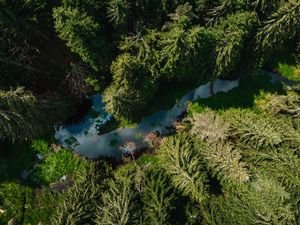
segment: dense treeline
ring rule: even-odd
[[[262,65],[273,51],[289,39],[298,38],[299,20],[299,2],[295,0],[283,1],[238,0],[214,1],[207,0],[187,1],[136,1],[130,0],[72,1],[66,0],[56,1],[2,0],[0,9],[1,49],[1,88],[5,91],[16,90],[20,85],[38,99],[41,95],[44,102],[55,96],[66,102],[80,103],[85,95],[93,90],[104,91],[104,99],[107,104],[107,110],[117,118],[134,118],[139,110],[143,109],[151,99],[162,81],[171,80],[201,82],[227,76],[243,68],[247,70]],[[11,113],[15,113],[19,118],[24,116],[20,113],[11,107]],[[69,108],[63,104],[58,108]],[[13,138],[8,133],[6,138]],[[9,117],[4,117],[9,123]]]
[[[243,224],[300,224],[300,104],[299,89],[286,88],[284,93],[248,93],[244,96],[234,96],[239,100],[251,96],[253,105],[240,104],[239,107],[218,109],[202,106],[201,102],[190,104],[187,118],[183,119],[175,133],[164,136],[153,133],[149,142],[152,155],[145,155],[138,159],[133,156],[129,163],[117,167],[101,160],[89,160],[57,145],[51,145],[54,126],[73,121],[76,113],[86,103],[85,96],[100,92],[105,103],[105,109],[118,120],[134,120],[144,115],[153,99],[166,84],[192,84],[193,88],[202,83],[220,78],[240,78],[244,85],[257,85],[253,82],[248,84],[245,75],[261,80],[263,76],[251,76],[267,65],[278,49],[285,50],[300,62],[300,0],[71,0],[0,0],[0,224],[51,224],[55,225],[104,224],[118,225],[133,224],[165,225],[172,224]]]
[[[52,221],[53,224],[80,224],[88,218],[91,224],[233,224],[298,224],[300,217],[299,211],[300,193],[300,177],[299,170],[300,166],[299,149],[300,144],[299,115],[300,100],[298,94],[292,92],[287,95],[262,94],[256,101],[254,109],[232,109],[217,111],[201,107],[191,107],[190,115],[184,122],[185,130],[179,129],[177,134],[163,138],[155,156],[147,156],[119,168],[110,175],[105,174],[106,179],[99,181],[97,176],[91,180],[85,181],[83,185],[71,187],[61,204],[62,210],[57,210]],[[82,200],[82,196],[88,196]],[[95,204],[94,196],[97,196]]]

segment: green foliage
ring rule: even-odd
[[[54,197],[50,192],[45,189],[35,191],[31,188],[17,183],[18,182],[9,182],[5,183],[0,183],[0,208],[5,211],[0,214],[0,220],[1,224],[7,224],[10,219],[14,218],[18,224],[38,224],[39,222],[46,223],[49,221],[50,217],[53,212],[53,205],[55,201]]]
[[[221,20],[220,23],[213,27],[212,30],[216,34],[217,44],[216,48],[215,67],[215,75],[218,77],[232,71],[236,67],[237,63],[241,60],[241,53],[245,46],[246,41],[251,33],[254,26],[256,25],[257,21],[256,15],[254,13],[244,12],[230,15],[225,19]]]
[[[143,65],[137,59],[127,53],[118,57],[117,61],[113,62],[111,69],[114,76],[114,81],[105,91],[103,95],[103,99],[106,104],[105,109],[113,115],[118,119],[125,118],[131,118],[138,113],[139,110],[143,109],[143,108],[147,102],[151,98],[151,94],[155,88],[155,83],[150,79],[149,81],[149,74]]]
[[[100,26],[93,18],[86,13],[79,10],[75,8],[74,9],[70,8],[58,7],[53,10],[53,17],[55,21],[55,28],[58,33],[60,38],[65,41],[67,45],[72,51],[80,56],[84,62],[89,63],[96,71],[104,69],[106,65],[107,61],[109,57],[108,51],[108,46],[103,37],[99,36]]]
[[[250,176],[247,170],[244,162],[240,162],[242,157],[241,154],[238,150],[234,148],[232,144],[220,141],[215,142],[211,144],[211,143],[202,144],[199,148],[199,150],[204,157],[207,163],[208,167],[212,172],[212,175],[217,177],[219,181],[230,182],[236,182],[236,183],[249,181]]]
[[[193,200],[202,203],[207,199],[207,181],[206,174],[204,170],[203,165],[201,165],[201,158],[198,152],[195,148],[193,141],[187,134],[182,134],[170,137],[163,140],[160,150],[160,154],[162,165],[170,176],[174,186],[180,190],[184,195],[188,196]]]
[[[11,0],[13,1],[5,0],[0,1],[0,28],[4,33],[2,34],[9,35],[21,35],[26,38],[29,38],[29,34],[33,34],[34,33],[39,32],[42,14],[44,10],[47,5],[46,1],[19,0]],[[18,12],[22,9],[22,13]]]
[[[33,140],[31,144],[31,148],[35,153],[39,153],[40,154],[44,157],[45,157],[49,154],[51,154],[52,149],[50,148],[48,143],[44,140],[40,139],[37,139]]]
[[[122,25],[125,21],[127,18],[128,14],[130,10],[130,6],[127,0],[110,0],[108,4],[107,11],[108,16],[111,22],[116,26]]]
[[[144,216],[144,224],[155,225],[165,225],[170,224],[170,212],[173,207],[175,197],[175,193],[171,186],[170,187],[170,182],[168,178],[164,173],[164,171],[149,170],[147,176],[145,180],[145,187],[143,191],[142,200],[144,207],[143,206]]]
[[[260,12],[265,14],[270,12],[271,11],[272,11],[277,8],[280,2],[280,0],[252,0],[253,3],[252,3],[255,7],[256,10]]]
[[[224,197],[215,197],[213,200],[213,206],[212,212],[215,224],[262,224],[294,224],[295,220],[291,210],[291,206],[285,202],[289,199],[289,194],[276,182],[263,176],[259,177],[248,186],[234,190],[231,192],[226,192]]]
[[[7,139],[13,142],[17,140],[26,140],[33,137],[44,133],[48,128],[57,118],[53,120],[52,116],[59,117],[60,113],[60,117],[64,117],[65,109],[68,105],[64,105],[64,102],[59,99],[54,98],[52,99],[39,99],[30,92],[21,87],[19,87],[14,90],[12,89],[8,91],[0,90],[0,139],[5,140]],[[45,112],[47,112],[47,116],[46,118]]]
[[[289,148],[280,148],[276,149],[267,149],[263,151],[256,151],[252,150],[244,151],[243,155],[246,161],[252,164],[252,169],[260,171],[260,172],[264,172],[267,176],[275,178],[279,183],[283,184],[287,191],[291,193],[298,192],[300,185],[300,174],[299,170],[300,162],[300,158],[294,154],[293,149]]]
[[[268,49],[273,49],[278,47],[287,40],[293,38],[296,34],[297,29],[299,29],[299,19],[300,5],[299,1],[295,0],[289,0],[280,6],[278,10],[271,15],[268,21],[266,21],[261,29],[257,34],[257,38],[258,48],[261,51],[265,51]]]
[[[248,110],[232,110],[226,112],[225,116],[226,120],[229,120],[231,124],[232,134],[237,137],[238,137],[240,142],[244,145],[256,148],[257,149],[272,147],[277,147],[282,144],[294,141],[297,141],[297,135],[294,129],[287,124],[282,120],[277,120],[261,115],[256,114]]]
[[[31,192],[31,190],[27,188],[25,188],[15,183],[1,183],[0,188],[1,188],[0,195],[0,204],[2,209],[5,210],[5,213],[0,215],[1,220],[4,225],[10,218],[15,217],[17,221],[21,221],[22,217],[22,209],[24,202],[23,196],[25,195],[25,196]],[[26,196],[25,199],[26,201]]]
[[[298,94],[294,93],[290,93],[286,95],[266,94],[260,98],[256,100],[256,107],[266,113],[275,116],[291,116],[295,118],[300,116],[300,98]]]
[[[77,155],[74,155],[70,150],[61,149],[59,152],[50,154],[49,156],[35,167],[34,173],[30,175],[29,179],[38,184],[49,184],[58,181],[61,176],[66,175],[71,178],[76,179],[80,175],[86,171],[87,163],[84,159]]]
[[[164,33],[160,42],[159,61],[162,73],[172,78],[176,78],[180,80],[195,80],[199,79],[201,75],[205,72],[210,72],[210,64],[206,62],[212,60],[212,53],[214,45],[214,37],[213,33],[203,28],[197,26],[186,30],[185,25],[177,25],[175,26],[171,26],[168,31]],[[175,22],[178,23],[184,23],[181,21]],[[181,17],[177,20],[183,20]]]
[[[229,14],[231,14],[243,8],[245,8],[247,1],[243,0],[225,0],[219,1],[221,0],[217,1],[216,1],[218,5],[216,6],[208,12],[210,18],[208,22],[209,23],[211,24],[218,21],[221,18]]]
[[[201,113],[193,113],[192,117],[190,121],[192,123],[192,127],[190,133],[198,138],[203,141],[210,142],[208,143],[221,141],[226,139],[229,133],[229,126],[217,115],[211,111],[207,110],[209,109],[203,109],[205,110]]]
[[[94,219],[97,208],[99,204],[99,200],[101,195],[102,187],[100,181],[100,177],[101,175],[101,179],[105,179],[107,175],[105,171],[99,176],[96,172],[96,169],[92,163],[86,172],[81,175],[67,191],[59,195],[59,201],[54,214],[51,221],[51,225],[59,225],[64,224],[68,225],[83,224],[92,224]]]
[[[130,220],[129,215],[130,217],[130,212],[132,205],[131,199],[130,198],[131,194],[130,189],[130,181],[127,179],[123,179],[117,183],[117,181],[111,181],[109,186],[109,190],[107,192],[103,193],[102,198],[103,206],[99,208],[95,222],[98,225],[106,224],[109,225],[127,225]]]
[[[288,95],[283,95],[282,86],[271,84],[269,77],[264,74],[251,75],[251,69],[264,66],[265,59],[279,47],[285,50],[278,61],[276,54],[272,55],[275,63],[268,64],[267,68],[282,73],[283,77],[297,79],[299,51],[299,16],[300,4],[298,0],[214,0],[106,0],[62,0],[58,1],[42,0],[0,0],[0,224],[7,224],[10,219],[15,219],[17,224],[150,224],[244,224],[300,224],[300,188],[299,159],[300,131],[299,90],[292,91],[287,87]],[[163,140],[159,149],[132,162],[118,167],[112,174],[111,169],[101,163],[95,164],[64,148],[54,154],[47,141],[40,139],[31,140],[50,131],[70,114],[74,105],[78,107],[86,95],[105,90],[103,96],[107,111],[116,118],[99,132],[116,129],[160,109],[167,109],[190,90],[197,87],[202,82],[228,76],[233,79],[239,78],[240,86],[229,93],[219,93],[207,99],[201,99],[190,105],[187,132],[158,138]],[[39,161],[35,158],[38,152],[44,159]],[[58,181],[64,175],[68,177],[66,181]],[[61,96],[67,97],[69,101],[65,102]],[[137,134],[135,139],[140,139],[142,134]],[[291,55],[294,62],[288,62]],[[111,145],[118,144],[112,139]]]
[[[194,113],[191,121],[192,127],[190,133],[198,139],[205,142],[198,145],[199,152],[204,158],[208,167],[212,171],[212,175],[218,177],[218,180],[229,180],[235,182],[244,182],[248,181],[250,176],[245,168],[245,164],[242,162],[240,162],[242,157],[239,151],[236,148],[235,150],[233,145],[225,141],[229,135],[229,125],[224,122],[220,117],[211,111],[207,110],[199,114]]]

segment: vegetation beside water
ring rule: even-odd
[[[287,86],[279,82],[273,82],[264,70],[271,70],[290,80],[300,81],[299,65],[300,55],[300,2],[296,0],[217,0],[155,0],[151,1],[129,0],[54,0],[0,0],[0,224],[36,225],[41,224],[61,225],[100,224],[114,225],[137,224],[149,225],[236,224],[246,225],[257,224],[300,224],[300,88]],[[100,135],[121,127],[136,126],[141,119],[159,110],[171,108],[185,94],[202,84],[217,79],[239,79],[241,85],[227,93],[218,93],[207,99],[201,99],[190,103],[186,118],[178,119],[167,136],[152,132],[144,137],[141,133],[134,134],[137,141],[145,140],[150,147],[139,152],[134,148],[134,143],[128,143],[129,150],[118,163],[115,159],[87,159],[71,150],[55,144],[53,127],[73,123],[86,115],[95,118],[100,114],[87,108],[86,96],[100,92],[106,104],[104,109],[115,118],[99,129]],[[111,139],[111,146],[119,144],[117,140]]]

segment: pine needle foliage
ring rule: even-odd
[[[252,3],[251,3],[255,8],[258,12],[260,12],[264,14],[266,14],[271,11],[272,11],[277,8],[280,2],[280,0],[252,0]]]
[[[164,171],[160,170],[153,169],[148,171],[147,176],[145,180],[145,188],[142,196],[144,219],[144,224],[155,225],[166,225],[170,224],[170,212],[173,208],[174,201],[175,197],[175,192],[170,184],[170,180],[166,175]]]
[[[204,158],[207,164],[209,169],[212,171],[212,175],[217,177],[221,182],[229,182],[242,183],[246,182],[250,180],[250,176],[246,168],[246,164],[243,162],[241,162],[242,155],[240,153],[236,148],[235,150],[233,145],[227,142],[221,141],[217,141],[213,143],[203,143],[198,147],[201,154]]]
[[[109,56],[109,51],[108,53],[109,46],[106,42],[105,39],[98,35],[100,30],[100,26],[98,22],[92,17],[88,15],[85,11],[81,11],[76,8],[56,7],[53,11],[53,15],[55,28],[58,35],[67,45],[72,51],[80,56],[84,62],[88,63],[93,69],[97,71],[105,69]]]
[[[287,95],[279,95],[267,93],[263,97],[256,100],[255,104],[258,109],[268,114],[275,116],[279,116],[281,115],[294,117],[292,118],[300,117],[300,97],[298,94],[294,93],[290,93]]]
[[[212,30],[216,35],[217,44],[215,51],[215,76],[218,77],[232,71],[232,70],[237,64],[241,59],[241,53],[245,46],[245,42],[249,37],[251,33],[257,22],[257,19],[255,14],[251,12],[243,12],[230,15],[225,19],[221,20],[218,24],[213,27]]]
[[[27,91],[22,87],[17,87],[16,89],[12,89],[8,91],[0,90],[0,140],[8,140],[12,142],[19,140],[26,140],[35,136],[42,134],[47,130],[49,126],[53,125],[53,122],[58,119],[57,116],[60,115],[61,120],[66,114],[65,109],[69,106],[60,99],[56,98],[50,98],[46,99],[38,98],[31,93],[32,92]],[[57,118],[52,118],[55,116]]]
[[[215,224],[237,224],[241,225],[254,224],[295,224],[295,219],[291,209],[291,205],[285,202],[289,199],[289,195],[282,186],[273,180],[263,175],[261,175],[249,185],[244,185],[244,187],[239,187],[228,192],[225,192],[224,197],[216,197],[211,200],[213,206],[211,210],[212,217]]]
[[[203,141],[211,143],[212,142],[216,142],[221,141],[226,139],[229,133],[229,125],[224,122],[219,116],[212,111],[211,111],[207,109],[203,111],[205,112],[199,113],[193,113],[192,117],[190,120],[191,124],[192,122],[192,127],[190,131],[190,133],[199,139]]]
[[[60,193],[60,200],[57,206],[50,225],[60,225],[64,224],[66,225],[70,225],[91,224],[95,216],[96,209],[99,203],[99,199],[101,195],[101,187],[98,182],[98,178],[95,174],[94,167],[90,167],[90,171],[86,174],[82,174],[82,177],[75,182],[72,187],[68,189],[65,193]]]
[[[208,196],[207,189],[207,177],[205,172],[204,167],[201,163],[201,158],[194,146],[194,142],[191,137],[187,134],[178,134],[173,137],[169,137],[163,140],[160,149],[160,154],[162,165],[170,176],[173,184],[180,191],[186,196],[188,196],[193,200],[197,202],[202,203],[206,200]]]
[[[129,10],[130,10],[130,5],[128,1],[126,0],[111,0],[108,2],[107,11],[107,15],[110,20],[110,22],[112,22],[115,27],[116,25],[116,27],[124,23],[127,18]]]
[[[275,149],[267,149],[263,151],[247,150],[243,151],[244,160],[251,165],[251,169],[256,171],[263,172],[269,177],[273,178],[283,185],[290,193],[297,192],[300,190],[300,160],[299,156],[295,155],[295,151],[293,149],[285,148],[279,148]]]
[[[106,104],[105,109],[117,118],[132,118],[136,115],[138,111],[142,109],[152,96],[151,97],[151,93],[155,90],[156,86],[155,82],[151,78],[150,74],[145,66],[138,61],[137,58],[126,53],[118,57],[116,61],[112,64],[111,68],[114,78],[114,82],[107,88],[103,94],[103,99]]]
[[[247,145],[256,149],[275,147],[290,141],[297,141],[297,136],[292,128],[287,124],[284,121],[278,120],[254,113],[249,110],[228,110],[224,115],[226,120],[230,121],[231,126],[232,134],[237,137],[240,142],[244,145]]]
[[[295,36],[298,29],[300,25],[300,2],[297,0],[288,0],[278,8],[278,10],[272,14],[268,20],[266,21],[261,29],[257,34],[257,39],[258,49],[265,51],[270,48],[278,47],[287,40],[291,39]]]
[[[132,205],[130,197],[131,193],[130,187],[131,185],[130,180],[125,178],[119,182],[112,180],[111,181],[109,186],[109,190],[102,195],[102,200],[103,206],[100,207],[97,213],[97,217],[94,222],[98,225],[125,225],[129,223],[130,219],[130,212]]]

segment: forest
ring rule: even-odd
[[[300,225],[300,0],[0,0],[0,225],[192,225]],[[97,112],[91,112],[90,96],[101,96],[104,111],[109,115],[110,121],[101,125],[97,136],[114,132],[124,128],[135,127],[146,117],[160,110],[166,110],[178,103],[183,96],[201,85],[209,85],[209,97],[190,100],[184,110],[169,127],[164,127],[165,132],[135,133],[135,138],[147,146],[139,149],[133,141],[120,146],[120,151],[125,150],[120,159],[107,155],[91,158],[74,148],[57,142],[56,133],[58,129],[72,126],[90,118],[98,118]],[[239,85],[226,92],[215,92],[217,81],[236,81]],[[119,145],[111,139],[110,145]]]

